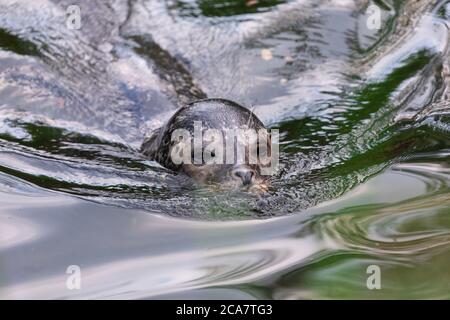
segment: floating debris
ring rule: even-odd
[[[269,49],[261,49],[261,58],[266,61],[271,60],[273,58],[272,51]]]
[[[245,3],[246,6],[249,7],[257,5],[259,3],[258,0],[246,0]]]

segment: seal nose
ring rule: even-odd
[[[247,185],[251,184],[251,183],[253,176],[253,172],[248,170],[244,171],[237,171],[235,174],[242,180],[243,184],[243,185]]]

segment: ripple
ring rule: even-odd
[[[194,293],[204,297],[209,293],[260,298],[448,298],[450,224],[449,213],[449,119],[448,114],[449,70],[448,1],[416,1],[412,4],[383,5],[383,32],[365,31],[364,3],[357,1],[278,1],[242,8],[224,0],[227,11],[216,12],[216,2],[192,1],[117,1],[110,6],[98,1],[85,2],[82,29],[73,32],[64,27],[64,5],[42,0],[32,4],[4,0],[0,5],[0,231],[0,297],[5,298],[132,298],[179,297]],[[281,171],[273,177],[270,192],[261,196],[197,186],[140,155],[137,151],[145,134],[165,121],[181,103],[204,95],[230,98],[251,107],[267,124],[281,129]],[[67,265],[78,264],[82,269],[82,291],[70,291],[65,288]],[[374,264],[382,268],[382,291],[367,290],[367,266]]]

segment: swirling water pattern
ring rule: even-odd
[[[83,27],[78,31],[65,28],[65,9],[71,2],[41,0],[32,2],[3,0],[0,6],[0,298],[263,298],[286,299],[352,298],[450,298],[450,263],[449,94],[450,75],[449,36],[450,3],[446,1],[417,1],[407,6],[403,1],[376,1],[382,10],[383,28],[378,32],[366,28],[368,1],[261,1],[249,7],[232,0],[81,1]],[[191,186],[191,182],[142,157],[137,150],[145,134],[163,123],[181,103],[204,96],[229,98],[250,107],[269,127],[281,129],[281,170],[273,179],[269,194],[261,196]],[[66,290],[66,267],[75,264],[82,268],[82,290]],[[380,266],[382,290],[369,290],[366,285],[369,265]]]

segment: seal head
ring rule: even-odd
[[[263,166],[260,160],[261,149],[265,149],[265,154],[269,155],[271,145],[270,136],[263,124],[251,111],[231,101],[222,99],[206,99],[191,103],[177,111],[164,126],[155,132],[143,142],[141,151],[152,160],[156,161],[166,168],[187,174],[200,183],[217,183],[223,186],[243,187],[250,190],[260,190],[265,191],[267,187],[267,178],[260,173]]]

